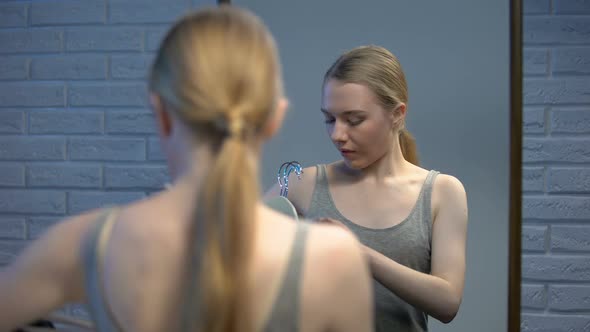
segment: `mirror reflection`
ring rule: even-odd
[[[487,1],[456,1],[437,4],[378,1],[367,3],[355,1],[331,1],[270,4],[264,1],[243,0],[233,2],[251,9],[263,18],[276,36],[284,67],[285,89],[291,104],[282,130],[266,147],[262,173],[268,197],[278,192],[275,175],[282,162],[296,160],[304,166],[302,178],[290,176],[288,197],[302,217],[333,219],[352,230],[364,244],[382,254],[371,265],[374,279],[377,310],[384,314],[382,324],[387,325],[389,320],[435,331],[505,330],[506,324],[508,245],[509,114],[509,20],[508,3],[501,5]],[[462,221],[464,196],[469,210],[466,240]],[[446,308],[458,308],[457,315],[446,325],[455,310],[437,310],[437,305]],[[412,271],[393,266],[412,266]],[[444,227],[447,214],[450,224]]]
[[[237,0],[233,2],[261,18],[231,7],[199,11],[169,25],[190,7],[203,6],[199,1],[154,1],[142,8],[131,0],[109,0],[86,7],[60,1],[59,13],[50,15],[52,2],[9,3],[9,13],[25,13],[22,23],[15,14],[0,27],[1,65],[13,69],[0,72],[1,85],[2,131],[1,167],[22,177],[22,183],[9,177],[0,195],[1,225],[0,330],[11,330],[37,318],[37,329],[49,322],[86,331],[239,330],[366,331],[502,331],[506,326],[508,248],[509,94],[509,5],[483,0],[423,4],[382,1],[277,1]],[[67,303],[87,303],[84,317],[73,318],[77,309],[62,306]],[[7,227],[24,224],[22,234]]]

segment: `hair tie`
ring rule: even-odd
[[[244,138],[245,130],[244,122],[240,116],[234,118],[229,121],[229,129],[228,133],[230,137],[235,138]]]

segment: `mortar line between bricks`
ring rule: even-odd
[[[159,21],[147,22],[124,22],[120,23],[116,22],[109,22],[103,25],[98,25],[101,23],[59,23],[59,26],[66,29],[75,30],[75,28],[82,28],[95,27],[99,30],[104,30],[106,31],[111,30],[116,31],[121,28],[128,28],[140,30],[147,27],[147,28],[160,29],[169,27],[175,20],[171,20],[166,22]],[[57,26],[52,24],[50,25],[42,25],[44,26],[37,25],[29,27],[32,29],[46,29]],[[20,27],[8,27],[4,29],[25,30],[27,28]]]
[[[53,55],[58,55],[63,54],[65,53],[61,50],[59,51],[49,51],[41,52],[43,51],[23,52],[19,52],[21,51],[15,52],[9,52],[11,51],[5,52],[0,52],[0,56],[19,56],[17,55],[26,56],[32,56]]]
[[[29,125],[30,123],[30,110],[23,110],[23,131],[22,135],[24,136],[28,136],[30,131]]]
[[[105,190],[107,187],[106,182],[105,169],[106,165],[103,163],[100,168],[101,181],[100,185],[103,190]]]
[[[549,284],[547,284],[548,288],[554,286],[559,287],[563,287],[572,286],[570,283],[571,282],[552,282]],[[584,284],[581,283],[573,285],[573,286],[578,287],[583,286],[590,288],[590,281],[585,281]]]
[[[558,132],[554,133],[550,133],[547,137],[548,138],[557,139],[561,138],[566,139],[589,139],[590,141],[590,132],[586,133],[569,133]]]
[[[535,194],[537,195],[530,195],[530,194],[522,198],[543,198],[547,196],[559,198],[570,198],[574,197],[586,198],[590,198],[590,193],[584,192],[577,192],[568,191],[566,192],[546,192],[541,195]]]
[[[26,20],[25,18],[26,23],[26,27],[31,27],[31,11],[32,3],[27,3],[25,11]]]
[[[146,30],[144,28],[141,33],[142,33],[141,44],[141,49],[143,55],[147,50],[147,42],[148,34]]]
[[[104,26],[104,22],[96,21],[94,22],[70,22],[48,23],[40,23],[32,24],[31,23],[30,28],[34,29],[37,28],[49,28],[58,26],[61,27],[65,28],[80,27],[100,27]]]
[[[572,49],[588,49],[589,44],[561,44],[557,45],[551,45],[551,48],[554,52],[555,50]],[[545,48],[549,46],[548,44],[548,46],[540,47],[538,48]],[[529,48],[533,48],[533,46],[529,46],[531,47],[526,47]],[[537,47],[534,47],[534,49],[537,49]],[[589,18],[590,20],[590,15]]]
[[[549,224],[547,228],[547,233],[544,239],[544,243],[546,254],[550,254],[552,253],[551,246],[551,242],[552,228],[553,224]]]
[[[538,220],[540,219],[531,220],[527,219],[523,224],[524,225],[537,226],[541,226],[550,224],[554,224],[557,226],[567,226],[586,225],[590,225],[589,219],[579,219],[575,220],[562,218],[562,219],[557,218],[553,219]]]
[[[548,177],[547,175],[548,171],[548,167],[545,165],[544,165],[542,170],[543,184],[543,192],[546,193],[548,192],[549,185],[548,182]]]
[[[580,103],[528,103],[523,105],[523,107],[528,108],[537,107],[550,106],[555,108],[564,107],[571,107],[584,108],[590,105],[586,102],[582,102]],[[545,80],[540,81],[547,82],[546,78]]]
[[[588,256],[588,252],[573,252],[569,251],[565,252],[557,251],[558,252],[555,251],[548,253],[539,252],[537,253],[523,253],[523,257],[536,258],[584,258],[590,261],[590,257]],[[585,282],[590,282],[590,279],[586,280],[583,281]],[[536,280],[540,280],[542,279],[538,279]]]
[[[543,112],[543,121],[545,121],[545,136],[549,136],[551,133],[551,117],[549,113],[551,111],[549,111],[551,107],[550,106],[548,107],[544,107]]]
[[[588,317],[586,316],[590,314],[590,309],[571,310],[565,311],[560,311],[555,309],[551,309],[549,308],[546,313],[553,316],[553,315],[557,315],[565,317],[575,316],[579,316]],[[589,320],[590,322],[590,317]]]
[[[559,79],[589,79],[590,77],[590,73],[588,72],[582,72],[578,73],[572,72],[552,72],[552,78]]]
[[[563,168],[571,167],[575,167],[586,166],[587,168],[588,162],[566,162],[544,161],[536,161],[534,162],[527,162],[523,163],[523,166],[528,167],[539,167],[543,166],[554,167],[565,167]]]
[[[105,25],[111,25],[110,12],[110,0],[105,0]]]
[[[106,77],[105,81],[111,81],[112,79],[112,68],[111,70],[112,65],[112,61],[111,54],[107,54],[106,65]]]
[[[31,80],[32,76],[32,59],[29,55],[25,63],[26,77],[27,80]]]
[[[589,285],[589,281],[587,280],[581,280],[583,281],[575,280],[565,280],[561,279],[557,280],[553,279],[546,279],[542,280],[538,279],[522,278],[522,283],[530,284],[531,283],[554,283],[554,282],[575,286],[585,286]]]

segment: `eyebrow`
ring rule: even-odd
[[[362,110],[348,110],[341,113],[343,115],[357,115],[366,113],[366,111]],[[328,110],[321,108],[321,112],[328,115],[333,115],[331,114],[333,113]]]

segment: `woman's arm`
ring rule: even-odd
[[[374,278],[404,300],[444,323],[448,323],[455,317],[462,299],[465,269],[465,254],[467,227],[467,201],[465,191],[462,184],[454,177],[446,175],[440,175],[437,180],[439,202],[437,212],[433,223],[431,251],[431,274],[421,273],[396,262],[370,248],[365,247],[366,255],[370,263],[370,267]]]
[[[53,226],[40,238],[34,242],[19,255],[12,264],[0,270],[0,331],[9,331],[42,317],[69,302],[77,302],[83,300],[84,296],[82,261],[80,251],[83,239],[89,227],[98,216],[96,211],[68,219]]]

